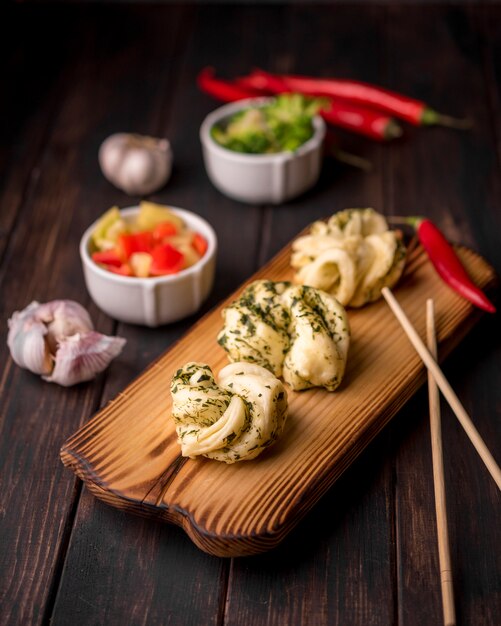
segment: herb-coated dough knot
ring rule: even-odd
[[[282,383],[265,368],[249,363],[233,363],[221,369],[218,384],[208,364],[188,363],[176,372],[170,385],[173,402],[172,412],[183,456],[194,457],[200,455],[228,463],[255,458],[278,438],[282,432],[286,417],[287,395]]]
[[[384,217],[372,209],[349,209],[336,213],[326,222],[315,222],[312,226],[309,234],[295,240],[292,247],[291,265],[296,271],[294,282],[319,288],[333,295],[345,306],[359,307],[380,297],[382,288],[386,286],[391,287],[399,280],[404,267],[406,250],[399,233],[388,229],[388,225]]]
[[[230,361],[246,361],[255,363],[267,368],[276,376],[281,376],[295,391],[318,386],[324,387],[330,391],[335,390],[341,382],[345,371],[350,336],[349,325],[345,309],[333,296],[312,287],[294,285],[285,281],[276,282],[259,279],[247,287],[239,298],[223,310],[224,326],[218,336],[218,341],[228,353]]]

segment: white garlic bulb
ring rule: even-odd
[[[16,311],[8,321],[9,330],[7,342],[12,358],[16,364],[37,374],[43,375],[44,380],[57,383],[63,386],[68,386],[92,379],[107,367],[113,358],[119,354],[126,342],[123,338],[111,337],[95,332],[88,312],[78,303],[66,300],[57,300],[42,304],[35,301],[21,311]]]
[[[165,185],[171,175],[172,167],[172,150],[168,140],[127,133],[117,133],[108,137],[102,144],[99,150],[99,161],[103,174],[110,182],[130,195],[145,195],[156,191]]]

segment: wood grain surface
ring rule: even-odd
[[[501,7],[467,2],[400,7],[397,3],[261,4],[145,5],[1,2],[0,17],[5,32],[0,41],[3,93],[0,121],[0,613],[2,624],[66,626],[70,624],[265,626],[400,625],[440,624],[441,614],[427,399],[424,390],[418,391],[276,549],[249,558],[219,559],[200,551],[179,527],[135,516],[101,503],[59,460],[61,443],[125,388],[205,314],[273,256],[309,222],[350,206],[373,206],[386,214],[426,214],[451,239],[481,253],[501,275]],[[198,124],[218,103],[196,90],[196,72],[209,63],[225,78],[247,72],[254,64],[271,70],[348,77],[376,83],[422,99],[443,112],[475,120],[471,132],[406,127],[402,139],[383,146],[340,131],[335,133],[342,148],[371,160],[373,171],[364,174],[326,157],[318,185],[309,193],[281,207],[247,207],[222,196],[211,185],[204,171],[198,136]],[[198,212],[215,226],[220,242],[215,290],[198,315],[156,331],[117,323],[100,313],[87,296],[77,251],[82,231],[111,205],[135,202],[103,179],[95,157],[100,143],[108,134],[127,130],[169,137],[174,150],[174,170],[169,185],[151,198]],[[447,405],[441,407],[457,625],[497,626],[501,612],[499,494]],[[7,318],[35,298],[44,301],[64,297],[87,305],[98,330],[127,338],[126,349],[96,381],[66,390],[45,383],[14,365],[5,346]],[[501,456],[501,408],[499,318],[485,316],[443,363],[443,369],[499,463]]]
[[[188,459],[181,456],[171,412],[169,383],[176,369],[191,361],[206,363],[217,373],[227,362],[226,354],[216,343],[224,302],[217,307],[65,443],[61,451],[63,463],[74,470],[94,495],[107,503],[131,512],[156,516],[182,526],[198,547],[215,556],[240,556],[262,552],[277,545],[423,382],[424,366],[383,301],[350,312],[351,344],[346,375],[340,389],[331,393],[321,388],[298,392],[288,391],[288,420],[281,440],[256,460],[229,465],[203,459]],[[437,303],[438,335],[442,355],[447,354],[479,316],[472,305],[459,297],[440,280],[421,246],[410,251],[405,271],[397,290],[397,296],[418,329],[423,330],[425,301],[430,297]],[[291,280],[290,247],[286,248],[250,279]],[[484,288],[493,287],[495,272],[479,257],[463,249],[463,261],[476,282]],[[238,289],[227,302],[240,294]]]

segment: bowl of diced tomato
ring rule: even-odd
[[[113,207],[107,211],[86,230],[80,242],[80,252],[87,289],[95,303],[106,313],[117,320],[154,327],[179,320],[197,311],[209,294],[214,281],[217,241],[214,231],[205,219],[187,210],[142,201],[139,206],[120,209]]]

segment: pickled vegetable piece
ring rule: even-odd
[[[96,263],[105,265],[109,265],[119,267],[122,265],[122,259],[115,250],[107,250],[100,252],[96,252],[92,254],[92,258]]]
[[[92,241],[98,250],[106,250],[111,249],[115,246],[118,236],[122,233],[127,231],[127,225],[121,217],[118,207],[114,206],[107,211],[99,220],[91,236]]]
[[[180,217],[176,215],[165,206],[150,202],[142,201],[140,204],[140,210],[136,220],[136,225],[139,230],[152,230],[158,225],[164,222],[171,222],[180,230],[183,226],[183,221]]]
[[[199,261],[207,252],[208,242],[202,235],[190,229],[180,217],[171,211],[168,207],[147,202],[143,202],[137,214],[122,217],[118,209],[114,207],[106,212],[98,222],[91,236],[90,253],[92,260],[104,269],[117,274],[145,278],[173,274],[190,267]]]
[[[118,248],[124,260],[128,260],[132,254],[139,252],[149,252],[152,246],[153,238],[151,231],[136,232],[138,233],[120,235],[118,238]]]
[[[184,255],[171,245],[169,244],[162,244],[154,248],[151,253],[152,261],[150,269],[150,273],[156,276],[160,275],[176,273],[182,269],[184,261]]]

